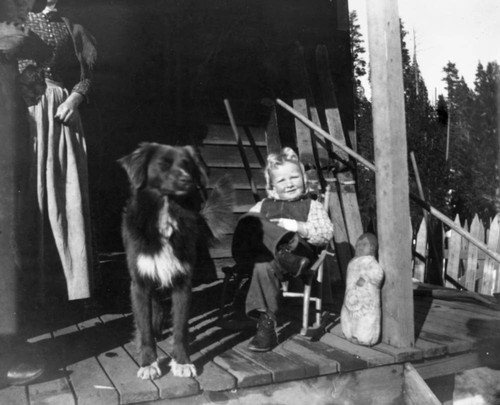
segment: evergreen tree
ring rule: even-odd
[[[473,183],[471,202],[477,213],[485,219],[492,217],[495,213],[495,196],[498,185],[498,123],[497,106],[499,65],[495,62],[489,62],[485,69],[480,62],[477,66],[472,107],[471,124],[471,153],[474,157],[471,176]]]
[[[370,101],[366,98],[364,89],[362,83],[362,79],[367,73],[367,64],[364,59],[365,49],[356,11],[352,11],[349,18],[350,26],[350,31],[351,49],[353,65],[353,72],[355,87],[355,103],[354,108],[357,139],[357,152],[372,162],[374,158],[373,145],[372,114]],[[371,221],[375,219],[376,214],[375,177],[374,173],[370,170],[358,164],[357,179],[358,199],[363,225],[366,230],[369,226]]]
[[[407,33],[402,22],[400,24],[403,77],[405,105],[406,127],[408,152],[414,152],[424,193],[424,198],[437,208],[442,209],[444,205],[443,201],[447,189],[445,179],[444,157],[445,133],[442,126],[438,124],[438,115],[429,102],[427,89],[419,68],[416,53],[411,60],[411,56],[406,44]],[[413,224],[418,225],[423,214],[421,207],[411,204],[411,215]],[[415,172],[410,168],[410,191],[418,196]],[[410,160],[409,167],[413,168]]]

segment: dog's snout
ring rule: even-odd
[[[176,176],[177,182],[183,184],[190,183],[192,179],[189,173],[183,169],[180,169],[177,174]]]

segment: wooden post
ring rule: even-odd
[[[397,0],[367,0],[368,32],[371,71],[375,164],[377,168],[376,187],[379,251],[379,260],[385,271],[385,281],[382,293],[382,341],[398,348],[414,346],[413,295],[411,276],[411,234],[409,218],[409,194],[403,82],[399,19]]]

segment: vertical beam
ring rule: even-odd
[[[385,271],[385,282],[382,292],[382,341],[396,347],[414,347],[413,296],[411,274],[411,252],[408,172],[402,67],[399,18],[397,0],[367,0],[368,32],[371,72],[375,163],[377,168],[376,187],[379,251],[379,259]]]

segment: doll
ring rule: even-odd
[[[384,273],[375,256],[377,251],[377,239],[373,234],[365,233],[358,238],[355,249],[355,257],[348,263],[345,298],[341,312],[341,324],[343,333],[348,340],[354,343],[367,346],[371,346],[377,343],[380,337],[381,310],[380,297],[380,290],[384,277]]]

